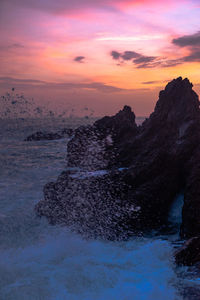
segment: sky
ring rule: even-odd
[[[32,97],[40,103],[49,103],[54,107],[73,107],[77,112],[84,108],[89,108],[96,115],[113,114],[125,104],[130,105],[138,116],[146,116],[152,111],[158,96],[159,90],[163,89],[167,82],[179,76],[186,77],[194,84],[194,88],[198,93],[200,89],[199,69],[200,65],[200,0],[171,0],[165,1],[149,0],[11,0],[0,0],[0,91],[1,95],[13,87],[19,92],[23,92],[28,97]]]

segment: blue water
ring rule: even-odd
[[[0,239],[0,299],[5,300],[112,300],[159,300],[200,299],[197,295],[199,284],[199,276],[193,272],[189,273],[187,268],[176,268],[173,259],[174,246],[178,246],[177,235],[170,238],[163,236],[147,238],[134,238],[127,242],[110,242],[90,240],[85,240],[65,227],[52,226],[48,224],[45,218],[36,218],[34,211],[34,206],[43,196],[42,190],[45,183],[54,180],[65,167],[65,163],[67,139],[54,141],[22,142],[25,137],[36,130],[45,128],[58,129],[67,126],[75,126],[81,123],[81,120],[68,120],[64,122],[36,121],[17,121],[1,121],[0,144]],[[180,204],[175,206],[171,214],[176,219],[180,217]]]

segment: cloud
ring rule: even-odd
[[[135,58],[139,57],[142,55],[138,53],[133,51],[125,51],[122,55],[121,53],[121,57],[122,59],[127,61],[132,59]]]
[[[194,48],[196,49],[191,49],[191,51],[190,55],[186,56],[183,58],[185,62],[200,62],[200,48],[198,49]]]
[[[184,58],[179,58],[177,59],[167,59],[163,61],[161,66],[164,68],[171,67],[173,67],[184,63]]]
[[[122,66],[123,64],[122,63],[130,61],[139,69],[156,68],[168,68],[177,66],[188,62],[200,62],[200,32],[197,33],[192,35],[185,36],[175,39],[172,40],[172,44],[173,44],[180,47],[187,47],[189,51],[189,55],[183,56],[176,59],[170,59],[165,57],[159,56],[147,56],[137,52],[133,51],[125,51],[121,53],[115,50],[111,51],[111,55],[114,60],[119,60],[120,63],[117,65]]]
[[[125,51],[121,53],[117,51],[113,50],[112,52],[111,50],[111,55],[114,60],[120,60],[121,62],[130,61],[135,64],[137,68],[151,68],[156,66],[156,63],[153,62],[158,58],[154,56],[146,56],[137,52],[133,51]]]
[[[168,79],[162,80],[148,81],[141,82],[141,84],[147,85],[156,84],[162,84],[170,81],[171,79],[170,78]]]
[[[189,53],[188,55],[180,57],[174,59],[170,59],[166,57],[156,56],[149,56],[133,51],[123,51],[125,52],[112,51],[111,54],[112,58],[120,61],[120,67],[124,61],[131,61],[138,69],[157,68],[168,68],[177,66],[185,63],[196,62],[200,62],[200,30],[198,32],[194,34],[181,36],[176,38],[171,41],[172,45],[182,48],[187,48]]]
[[[33,9],[45,12],[46,13],[64,15],[64,14],[73,12],[76,13],[81,10],[88,9],[107,9],[110,11],[119,11],[120,7],[126,6],[128,4],[136,5],[141,4],[141,0],[75,0],[71,1],[63,0],[26,0],[1,0],[0,3],[1,5],[9,7],[13,7],[29,9]],[[156,0],[142,0],[142,4],[148,3],[147,4],[159,2]]]
[[[197,33],[190,35],[186,35],[172,40],[172,42],[173,44],[178,46],[181,47],[196,46],[200,46],[200,31],[197,32]]]
[[[158,83],[162,83],[162,81],[144,81],[146,82],[141,82],[142,84],[149,85]]]
[[[25,46],[19,43],[15,43],[7,45],[2,44],[4,45],[0,45],[0,51],[8,51],[12,50],[11,51],[20,49],[24,49],[25,47]]]
[[[85,58],[84,56],[76,56],[74,59],[75,62],[83,63]]]
[[[118,60],[120,58],[121,54],[119,52],[112,50],[114,51],[110,51],[112,52],[110,53],[113,59]]]
[[[156,61],[157,59],[157,57],[151,56],[144,56],[142,55],[138,58],[133,60],[133,62],[137,67],[138,68],[153,68],[160,65],[160,61]]]
[[[116,60],[121,59],[123,61],[128,61],[141,56],[142,55],[134,51],[125,51],[121,53],[117,51],[113,50],[114,51],[110,51],[112,52],[110,53],[113,59]]]
[[[60,89],[64,89],[69,90],[78,89],[96,91],[106,93],[128,92],[135,91],[135,90],[119,88],[111,85],[109,85],[99,82],[80,83],[64,82],[59,83],[42,81],[33,79],[18,79],[10,77],[0,77],[0,86],[8,88],[12,88],[13,87],[23,89],[27,88],[32,88],[37,87],[35,88]]]
[[[142,55],[138,58],[133,60],[134,63],[136,64],[140,64],[149,63],[155,60],[157,58],[153,56],[142,56]]]
[[[174,67],[178,65],[182,64],[187,61],[185,59],[185,58],[170,59],[159,57],[158,56],[155,60],[145,63],[138,64],[137,67],[138,68],[167,68]]]
[[[46,84],[47,82],[39,80],[31,79],[20,79],[9,77],[0,77],[0,84],[15,84],[13,85],[18,84]]]
[[[180,62],[184,63],[185,62],[200,62],[200,31],[197,32],[197,33],[190,35],[186,35],[172,40],[172,43],[177,46],[181,48],[188,48],[188,49],[190,52],[190,54],[181,58],[180,61]]]
[[[15,43],[9,46],[11,48],[24,48],[24,45],[23,45],[19,43]]]

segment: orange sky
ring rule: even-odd
[[[14,86],[19,92],[23,92],[29,97],[34,97],[36,101],[49,102],[54,106],[71,106],[80,109],[87,106],[94,110],[96,115],[113,113],[123,105],[128,104],[132,106],[137,115],[148,115],[152,110],[154,104],[158,97],[158,91],[165,86],[167,81],[180,76],[189,78],[195,84],[195,90],[199,92],[200,33],[199,29],[200,9],[199,1],[195,0],[174,1],[138,0],[101,0],[76,0],[72,1],[56,0],[1,0],[0,7],[0,89],[1,93]]]

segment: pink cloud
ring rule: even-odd
[[[170,5],[170,3],[175,3],[171,0],[169,0],[166,5],[166,1],[163,5],[160,0],[83,0],[75,0],[71,1],[61,0],[47,0],[49,1],[41,0],[1,0],[1,6],[8,6],[12,7],[13,5],[19,8],[20,7],[31,9],[35,9],[55,14],[65,14],[71,12],[77,13],[77,11],[87,9],[102,9],[115,10],[120,7],[123,8],[129,6],[141,6],[146,5],[146,6],[154,4],[161,6],[166,7]],[[182,0],[178,0],[175,2],[180,2]]]

